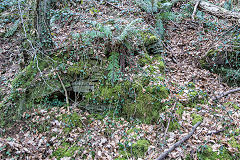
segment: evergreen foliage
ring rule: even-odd
[[[18,20],[20,19],[16,20],[12,26],[10,28],[5,34],[4,37],[8,38],[9,37],[13,35],[14,35],[14,34],[17,30],[18,29],[20,20]]]
[[[109,62],[108,68],[107,69],[109,72],[107,76],[109,80],[112,84],[113,86],[115,82],[119,80],[120,76],[120,72],[119,57],[119,53],[113,52],[112,52],[110,57],[108,58]]]
[[[136,0],[136,4],[142,9],[146,12],[149,13],[156,13],[158,10],[159,9],[157,3],[158,5],[158,0]]]

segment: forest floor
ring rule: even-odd
[[[204,119],[191,138],[173,151],[168,155],[168,159],[183,159],[187,157],[194,159],[200,159],[199,155],[207,145],[213,149],[209,153],[220,154],[222,147],[226,148],[233,158],[240,152],[240,107],[240,92],[235,92],[219,99],[218,103],[211,101],[205,104],[197,104],[198,108],[194,107],[185,107],[183,113],[179,116],[170,114],[177,111],[176,105],[169,107],[166,111],[161,114],[166,122],[177,122],[178,129],[162,128],[162,124],[148,125],[136,120],[126,120],[113,114],[99,115],[85,112],[72,105],[71,110],[72,116],[68,117],[68,113],[65,107],[59,108],[55,107],[47,109],[36,109],[23,115],[26,119],[17,123],[12,127],[6,130],[6,134],[0,138],[0,158],[6,157],[10,158],[47,159],[54,159],[54,157],[65,159],[71,159],[66,157],[75,157],[75,159],[115,159],[119,158],[123,155],[129,159],[137,159],[132,157],[136,152],[140,152],[134,144],[141,146],[141,139],[143,143],[150,143],[142,159],[155,159],[162,153],[167,150],[174,144],[189,133],[192,129],[193,114],[199,115]],[[190,82],[194,83],[196,88],[208,94],[208,97],[211,98],[231,89],[227,84],[222,82],[220,76],[202,68],[198,60],[207,53],[209,48],[220,44],[214,38],[219,32],[209,32],[205,33],[201,23],[194,22],[190,19],[184,19],[180,23],[168,22],[166,28],[168,43],[168,52],[164,58],[166,65],[166,78],[165,82],[170,91],[170,97],[176,99],[176,102],[184,102],[186,97],[175,94]],[[0,44],[1,51],[0,60],[1,92],[5,95],[10,95],[11,81],[20,70],[20,65],[17,44],[13,39],[3,40]],[[109,14],[109,10],[116,13],[119,9],[114,9],[110,6],[99,6],[104,14],[99,21],[103,21],[113,15]],[[66,25],[63,29],[58,31],[55,41],[62,40],[71,30],[70,25]],[[72,129],[67,122],[71,120],[77,121],[75,125]],[[127,3],[120,8],[134,8],[131,3]],[[84,27],[80,26],[80,30],[84,30]],[[129,146],[133,149],[129,152]],[[4,132],[2,128],[0,132]]]

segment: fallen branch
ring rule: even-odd
[[[220,18],[233,19],[238,20],[239,23],[240,21],[240,13],[238,12],[236,12],[230,11],[218,6],[205,1],[200,0],[198,7],[202,10],[208,12],[208,13],[217,17]],[[198,3],[199,0],[191,0],[195,3]]]
[[[200,2],[200,0],[197,0],[196,4],[195,4],[193,13],[192,14],[192,21],[195,21],[195,17],[194,19],[197,9],[197,8]]]
[[[67,111],[69,112],[70,111],[69,106],[69,101],[67,92],[66,88],[63,83],[61,79],[61,78],[57,72],[56,73],[57,75],[64,90],[65,94],[66,101],[67,105]]]
[[[187,140],[192,136],[196,129],[201,123],[200,121],[198,122],[193,126],[192,130],[188,135],[184,137],[179,141],[173,145],[170,149],[161,154],[156,160],[162,160],[171,152],[176,148],[181,145],[181,144]]]
[[[217,96],[211,99],[214,101],[219,99],[231,93],[237,92],[240,91],[240,88],[235,88],[237,89],[230,90],[226,92],[224,92],[218,96]]]
[[[208,134],[207,132],[207,137],[209,135],[218,134],[226,130],[225,129],[224,127],[223,129],[209,132]]]
[[[111,6],[116,9],[120,10],[121,12],[122,9],[118,7],[107,1],[104,1],[105,4]]]

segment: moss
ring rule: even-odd
[[[193,82],[189,82],[187,86],[189,87],[187,88],[194,89],[196,88],[194,83]]]
[[[148,140],[145,139],[141,139],[137,141],[137,142],[132,145],[132,152],[135,157],[143,157],[145,153],[145,151],[146,153],[150,144]]]
[[[65,126],[64,131],[66,133],[72,132],[70,131],[74,128],[80,127],[81,129],[83,126],[82,122],[82,118],[81,115],[77,114],[79,113],[73,112],[75,113],[68,114],[64,114],[59,117],[58,116],[58,120],[63,122]]]
[[[126,158],[117,158],[114,160],[129,160]]]
[[[211,150],[213,149],[208,146],[202,146],[201,149],[201,151],[197,153],[197,156],[199,160],[214,160],[218,159],[223,160],[231,160],[235,159],[231,154],[225,147],[222,147],[218,150],[220,151],[215,152]]]
[[[161,104],[161,99],[166,98],[168,97],[169,93],[168,89],[166,87],[159,85],[155,85],[157,86],[150,86],[146,87],[146,91],[144,93],[142,87],[138,88],[140,89],[136,89],[137,91],[134,96],[135,101],[128,103],[124,104],[123,109],[123,113],[125,113],[129,118],[131,117],[135,117],[140,119],[147,123],[150,123],[155,121],[158,120],[159,116],[159,112],[163,109],[164,106],[162,102]],[[134,86],[137,87],[139,87],[139,85]]]
[[[148,148],[150,145],[149,141],[145,139],[140,139],[138,140],[134,143],[132,145],[128,145],[131,144],[127,141],[126,140],[125,144],[119,143],[119,151],[120,149],[119,153],[122,155],[117,159],[128,159],[129,157],[142,158],[144,157],[145,153],[146,151],[147,153]]]
[[[135,127],[133,128],[128,130],[127,133],[128,135],[132,133],[137,133],[141,130],[140,129]]]
[[[17,77],[13,79],[12,83],[12,87],[16,89],[22,87],[20,88],[25,88],[30,86],[32,83],[32,82],[39,71],[38,68],[42,71],[44,69],[49,65],[44,61],[39,61],[38,63],[38,67],[35,61],[34,63],[33,61],[18,75],[17,76]]]
[[[77,150],[79,152],[82,148],[76,145],[71,146],[69,143],[64,142],[61,146],[52,153],[52,157],[54,157],[58,159],[59,160],[64,157],[72,157]]]
[[[79,75],[84,72],[83,69],[83,64],[80,62],[76,63],[72,64],[74,65],[68,67],[67,72],[69,75]]]
[[[153,86],[148,86],[146,89],[147,92],[151,94],[156,95],[157,98],[167,98],[169,94],[169,90],[165,87],[161,85],[157,85]]]
[[[190,105],[195,106],[193,105],[199,103],[201,104],[205,104],[207,99],[207,94],[200,90],[200,91],[192,89],[190,89],[188,94],[189,100],[189,105],[192,106]]]
[[[177,103],[176,106],[177,107],[179,108],[176,110],[176,113],[181,117],[183,113],[184,109],[184,107],[181,103]]]
[[[232,136],[230,142],[229,141],[230,145],[234,148],[237,148],[240,153],[240,142],[236,140],[234,136]]]
[[[150,65],[150,67],[149,65],[147,69],[149,70],[150,74],[154,74],[157,70],[154,66]]]
[[[164,104],[160,101],[164,98],[167,98],[169,94],[169,90],[165,87],[161,85],[155,85],[149,86],[149,83],[154,80],[150,77],[143,77],[142,79],[136,80],[133,82],[127,81],[123,81],[114,86],[108,85],[106,83],[101,86],[94,92],[86,94],[85,95],[86,100],[90,103],[94,105],[114,105],[122,115],[128,118],[133,117],[138,118],[142,120],[147,123],[150,123],[158,120],[160,111],[163,110]]]
[[[191,115],[192,119],[193,117],[192,124],[193,125],[195,125],[197,122],[202,121],[203,121],[203,117],[200,115],[194,113],[194,114]]]
[[[123,89],[121,85],[117,85],[113,87],[109,86],[101,86],[97,92],[95,93],[93,93],[97,96],[93,99],[95,99],[100,103],[110,104],[114,103],[119,100],[120,95],[124,95],[123,90],[121,89]]]
[[[202,60],[201,58],[199,62],[201,66],[201,67],[205,68],[207,65],[207,63],[205,59],[203,57]]]
[[[49,131],[51,125],[49,121],[45,121],[39,124],[37,124],[37,127],[36,127],[39,133],[43,133],[44,132]]]
[[[150,123],[158,120],[159,116],[159,111],[162,110],[164,105],[161,103],[161,99],[164,98],[168,97],[169,93],[167,89],[165,87],[161,86],[154,86],[150,87],[150,86],[146,88],[146,93],[142,93],[142,92],[137,94],[136,101],[133,103],[127,104],[123,106],[123,112],[127,114],[128,117],[134,117],[138,118],[142,120],[146,123]]]
[[[204,68],[208,68],[212,65],[208,62],[208,59],[212,59],[215,55],[216,57],[216,54],[220,51],[216,50],[210,49],[212,50],[209,50],[205,57],[201,58],[199,62],[200,62],[200,65]]]
[[[238,105],[231,102],[227,102],[223,104],[224,107],[228,107],[231,106],[235,109],[237,110],[240,109],[240,107]]]
[[[142,67],[143,67],[148,64],[152,64],[153,62],[152,58],[146,53],[143,55],[142,56],[138,61],[138,64]]]
[[[181,129],[179,128],[181,127],[178,122],[173,122],[172,120],[169,124],[169,131],[171,132],[177,129]]]
[[[143,39],[145,47],[146,46],[148,46],[154,44],[158,42],[158,38],[153,34],[149,32],[142,32],[141,35]]]
[[[163,72],[165,68],[165,65],[163,61],[159,61],[158,67],[161,72]]]
[[[152,78],[149,76],[145,76],[144,78],[143,76],[141,82],[142,86],[148,86]]]
[[[159,76],[156,78],[160,81],[164,81],[166,79],[164,77],[160,76]]]

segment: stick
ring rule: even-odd
[[[121,12],[122,9],[116,6],[109,2],[105,1],[103,1],[107,4],[105,5],[109,5],[116,9],[120,10]]]
[[[168,120],[168,122],[167,127],[165,131],[164,136],[165,138],[163,139],[166,139],[166,135],[168,130],[171,119],[170,117]]]
[[[64,90],[66,99],[67,107],[67,111],[69,112],[70,111],[69,107],[69,103],[67,91],[58,73],[57,74],[57,75]]]
[[[237,89],[230,90],[226,92],[221,93],[220,95],[213,98],[211,99],[214,101],[223,97],[231,93],[237,92],[240,91],[240,88],[235,88]]]
[[[173,145],[170,149],[160,155],[156,160],[162,160],[171,152],[176,148],[181,145],[181,144],[187,140],[192,136],[196,129],[201,123],[200,121],[198,122],[193,126],[192,130],[188,135],[184,137],[179,141]]]
[[[197,9],[197,8],[200,2],[200,0],[198,0],[195,5],[194,10],[192,14],[192,21],[195,21],[195,17],[194,19]]]
[[[208,135],[206,136],[214,134],[219,134],[219,133],[224,131],[225,129],[225,128],[220,130],[214,131],[212,131],[206,134]]]
[[[199,9],[203,10],[204,12],[208,12],[210,14],[220,18],[229,19],[234,19],[238,21],[239,24],[240,22],[240,13],[238,12],[230,11],[218,6],[202,0],[201,2],[200,0],[199,6],[198,4]],[[194,3],[195,3],[199,0],[190,0]]]

